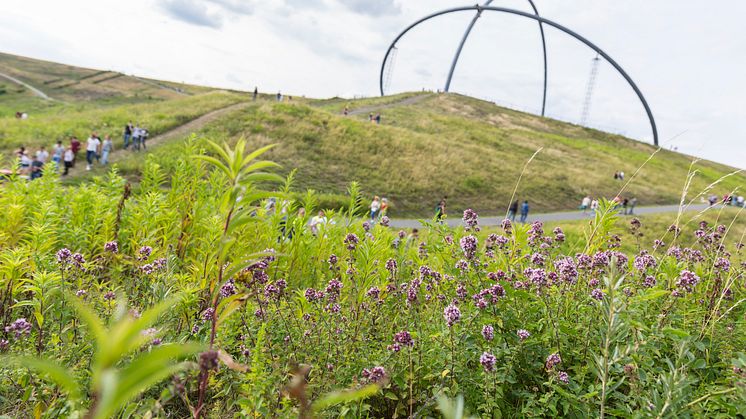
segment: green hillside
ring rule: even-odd
[[[308,104],[295,104],[267,102],[252,105],[218,120],[201,130],[200,135],[215,140],[232,142],[241,137],[247,138],[252,146],[278,144],[269,154],[270,158],[282,164],[286,173],[297,167],[296,187],[300,191],[310,188],[326,194],[342,195],[351,180],[358,180],[367,194],[385,196],[392,200],[396,216],[429,216],[436,200],[447,194],[450,212],[455,215],[468,206],[489,214],[504,212],[523,166],[537,149],[544,148],[527,168],[516,197],[531,201],[532,209],[541,211],[576,208],[584,195],[614,197],[623,184],[613,179],[613,172],[623,170],[628,178],[656,151],[653,146],[621,137],[499,107],[490,103],[458,95],[429,95],[405,106],[390,106],[397,102],[391,98],[366,99],[363,106],[374,106],[378,99],[388,107],[381,109],[383,121],[380,126],[368,122],[367,112],[346,117],[340,114],[345,102],[351,110],[359,107],[356,101],[330,103],[325,101]],[[627,191],[626,196],[637,196],[642,205],[676,203],[680,198],[692,158],[662,149],[645,165]],[[736,169],[706,161],[699,161],[695,167],[698,172],[689,190],[696,193]],[[181,144],[171,143],[156,151],[157,161],[164,166],[179,159]],[[713,192],[722,195],[744,184],[746,177],[736,174],[721,181]],[[129,159],[120,164],[126,174],[136,175],[141,160]]]
[[[92,129],[117,138],[126,120],[140,120],[155,136],[217,109],[245,101],[245,105],[197,127],[199,141],[203,138],[232,143],[244,136],[252,147],[277,143],[267,157],[282,164],[285,174],[297,168],[295,187],[299,193],[311,188],[322,194],[322,201],[329,206],[340,205],[350,181],[358,181],[367,195],[380,195],[390,199],[394,216],[430,216],[436,200],[447,194],[450,214],[456,214],[468,206],[488,215],[504,212],[523,166],[538,149],[542,148],[522,178],[516,198],[529,200],[535,212],[576,208],[584,195],[614,197],[623,185],[612,176],[619,169],[630,177],[656,150],[651,145],[575,125],[495,106],[491,103],[455,94],[409,93],[381,98],[276,101],[269,95],[253,103],[246,93],[228,92],[151,80],[147,83],[130,76],[107,78],[102,72],[0,54],[0,72],[9,72],[35,86],[43,86],[64,103],[51,101],[25,121],[16,120],[9,111],[0,117],[0,149],[6,157],[20,144],[32,148],[74,135],[84,138]],[[637,196],[641,205],[677,203],[693,158],[662,149],[642,169],[624,196]],[[735,169],[707,161],[696,162],[697,173],[690,189],[695,194]],[[152,157],[166,170],[184,158],[183,135],[157,144]],[[136,182],[145,160],[142,156],[116,151],[112,156],[124,175]],[[15,87],[0,96],[0,109],[13,109],[29,101],[42,101]],[[744,184],[746,177],[739,174],[724,179],[713,192],[721,196]],[[102,168],[89,174],[74,173],[76,183],[103,173]],[[381,126],[368,122],[368,113],[382,113]],[[80,81],[55,90],[55,86],[67,84],[56,79]],[[341,112],[346,105],[352,113],[346,117]]]

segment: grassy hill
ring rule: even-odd
[[[449,211],[453,216],[468,206],[487,214],[504,212],[524,164],[540,148],[544,148],[530,164],[521,181],[516,198],[529,200],[535,212],[576,208],[584,195],[614,197],[623,185],[612,178],[615,171],[625,171],[628,179],[656,150],[652,145],[546,118],[499,107],[491,103],[455,94],[409,93],[382,98],[275,101],[267,97],[219,117],[199,129],[198,136],[231,143],[244,136],[254,147],[277,144],[267,157],[282,164],[285,174],[297,168],[295,190],[302,192],[309,188],[318,191],[327,205],[339,205],[351,180],[359,181],[366,194],[385,196],[392,200],[394,216],[430,216],[435,203],[443,194],[449,197]],[[59,86],[58,77],[81,82],[57,90],[58,96],[75,102],[50,105],[28,121],[17,121],[9,115],[0,117],[0,148],[7,156],[9,149],[24,144],[35,146],[75,133],[81,138],[93,129],[118,135],[121,127],[129,118],[144,121],[156,135],[205,113],[248,99],[248,95],[157,81],[144,82],[129,76],[111,78],[95,71],[0,55],[0,72],[12,68],[18,76],[31,83]],[[637,197],[641,205],[678,203],[693,158],[662,149],[643,168],[624,195]],[[690,193],[695,194],[735,169],[708,161],[698,161]],[[167,171],[185,157],[184,141],[172,140],[161,143],[152,153],[152,159]],[[111,157],[125,175],[136,181],[141,173],[145,159],[140,155],[120,152]],[[746,177],[738,174],[720,181],[713,192],[722,195],[744,185]],[[0,95],[0,109],[11,107],[27,99],[18,92]],[[382,125],[370,124],[368,112],[382,112]],[[125,79],[137,84],[137,89],[123,88]],[[341,114],[345,105],[353,112],[348,117]],[[159,85],[182,89],[182,93]],[[88,179],[102,170],[78,179]],[[96,90],[100,96],[87,93]]]

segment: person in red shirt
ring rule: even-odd
[[[80,142],[75,136],[72,136],[70,142],[70,147],[74,155],[72,166],[74,166],[75,162],[77,159],[78,153],[81,147],[81,143]]]

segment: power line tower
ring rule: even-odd
[[[590,73],[587,85],[585,98],[582,112],[581,121],[581,125],[585,126],[587,122],[590,110],[592,97],[596,79],[597,78],[598,68],[600,61],[598,54],[593,59]]]
[[[395,61],[398,49],[395,45],[391,51],[389,55],[388,60],[385,64],[387,70],[385,74],[384,81],[384,90],[388,91],[392,79]]]

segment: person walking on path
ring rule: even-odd
[[[65,151],[63,155],[64,170],[63,175],[64,176],[68,175],[69,171],[69,169],[73,167],[75,158],[75,154],[72,150],[72,147],[68,147]]]
[[[511,222],[515,222],[515,218],[518,212],[519,202],[518,200],[514,200],[509,207],[508,214],[508,218]]]
[[[132,137],[133,133],[133,126],[131,121],[130,121],[125,125],[124,132],[124,142],[123,149],[128,149],[130,141]]]
[[[133,151],[139,151],[140,147],[141,135],[141,130],[139,123],[134,126],[132,136],[132,141]]]
[[[633,215],[634,213],[634,209],[638,201],[636,197],[632,197],[629,201],[628,203],[629,207],[629,215]]]
[[[524,201],[521,206],[521,212],[520,221],[521,223],[525,223],[527,219],[529,211],[529,204],[527,200],[524,200]]]
[[[58,140],[56,144],[53,149],[53,154],[52,159],[55,164],[55,169],[58,173],[62,161],[65,150],[61,140]]]
[[[446,201],[447,197],[443,197],[438,203],[435,208],[435,218],[437,222],[441,222],[442,220],[446,215]]]
[[[102,152],[101,163],[104,165],[108,165],[108,161],[109,155],[113,149],[113,144],[110,135],[106,135],[103,143],[101,148]]]
[[[387,198],[383,197],[381,200],[380,218],[381,218],[387,215],[387,213],[389,205]]]
[[[591,212],[595,214],[599,207],[599,202],[597,199],[593,199],[590,206]]]
[[[82,146],[81,142],[74,135],[71,139],[70,143],[70,147],[74,155],[73,164],[73,168],[75,164],[75,163],[78,159],[78,154]]]
[[[580,208],[581,209],[583,214],[587,214],[587,210],[588,210],[591,203],[591,199],[590,197],[586,195],[582,200]]]
[[[86,170],[90,171],[93,165],[93,161],[98,155],[101,144],[101,142],[95,132],[87,139],[86,152],[86,159],[87,163]]]
[[[379,214],[379,213],[381,206],[380,199],[378,196],[374,196],[374,198],[370,206],[370,217],[371,221],[375,221]]]
[[[39,150],[37,151],[35,156],[37,160],[41,162],[43,164],[45,164],[49,158],[49,153],[44,146],[41,146]]]
[[[143,150],[147,150],[146,143],[146,141],[149,135],[149,130],[145,127],[141,127],[140,138],[140,143],[143,149]]]

